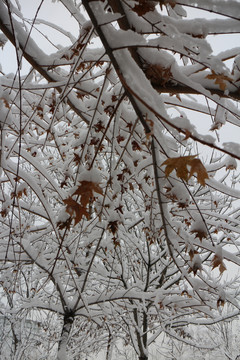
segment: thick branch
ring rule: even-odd
[[[165,86],[160,85],[156,84],[152,84],[153,88],[159,92],[160,93],[168,93],[173,95],[180,94],[190,94],[203,95],[196,90],[187,86],[176,84],[178,85],[172,85],[166,82]],[[227,94],[224,92],[222,90],[208,87],[204,88],[209,91],[212,95],[214,94],[220,96],[218,97],[227,98],[231,98],[235,100],[240,100],[240,94],[239,90],[238,90],[234,92],[230,92]]]
[[[160,93],[179,94],[192,94],[203,95],[198,91],[188,86],[180,84],[176,84],[166,83],[163,87],[160,83],[151,82],[154,89]],[[121,3],[119,0],[109,0],[108,2],[112,9],[113,13],[119,13],[123,16],[117,21],[119,26],[123,31],[131,30],[131,27],[128,21],[127,16]],[[232,91],[227,94],[220,89],[209,87],[204,88],[209,91],[212,95],[214,94],[220,97],[224,97],[231,98],[235,100],[240,100],[240,93],[238,88],[235,92]],[[133,58],[138,65],[143,71],[143,64],[140,58],[136,47],[130,47],[129,50]]]
[[[88,0],[83,0],[82,2],[92,22],[94,27],[97,32],[102,43],[112,63],[114,68],[120,79],[124,78],[123,77],[120,67],[117,60],[114,55],[113,52],[112,48],[110,47],[102,29],[99,25],[94,13],[90,5]],[[134,97],[128,87],[126,87],[124,82],[122,81],[126,94],[142,124],[146,132],[146,133],[150,133],[150,129],[148,125],[144,119],[141,111],[138,106]]]

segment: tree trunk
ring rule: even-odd
[[[138,328],[139,324],[138,311],[135,307],[134,312],[134,319],[137,326],[136,329],[136,334],[139,351],[140,355],[139,356],[139,360],[148,360],[148,356],[145,353],[147,349],[147,315],[144,311],[143,315],[142,324],[143,335],[139,332]]]
[[[112,335],[110,330],[109,329],[109,334],[107,347],[106,360],[111,360],[112,350]]]
[[[66,349],[69,335],[71,330],[74,319],[74,313],[71,311],[67,311],[64,316],[64,321],[62,330],[61,337],[59,342],[57,359],[60,360],[67,360],[68,358]]]

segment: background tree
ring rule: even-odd
[[[107,349],[107,358],[111,358],[111,346],[124,337],[133,347],[140,360],[148,360],[148,346],[164,332],[194,346],[194,339],[188,340],[187,331],[188,324],[212,323],[238,315],[238,280],[225,280],[222,275],[231,262],[236,268],[240,263],[238,246],[239,240],[238,175],[235,171],[239,157],[239,144],[232,141],[221,142],[222,131],[230,125],[232,133],[239,132],[239,48],[227,43],[219,54],[214,54],[209,41],[210,36],[238,34],[240,6],[238,1],[155,1],[135,0],[82,1],[62,0],[54,4],[57,10],[62,4],[66,14],[70,14],[79,27],[78,37],[66,30],[63,23],[51,23],[39,17],[45,1],[40,1],[33,19],[29,21],[21,11],[21,3],[0,0],[0,15],[1,43],[5,52],[7,39],[14,45],[17,62],[16,74],[1,73],[0,106],[1,142],[1,284],[8,297],[8,306],[4,305],[2,313],[20,313],[26,320],[38,313],[51,315],[56,326],[55,347],[58,359],[75,358],[88,351],[96,351],[104,345]],[[52,40],[54,52],[47,55],[35,34],[36,30],[48,38],[48,31],[42,32],[42,23],[69,38],[69,46],[63,47]],[[196,126],[196,117],[207,122],[207,132]],[[27,75],[20,70],[24,58],[30,66]],[[17,337],[12,357],[19,358],[17,345],[22,346]],[[219,18],[204,18],[208,12]],[[223,307],[226,302],[232,307]]]

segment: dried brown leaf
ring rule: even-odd
[[[163,4],[165,7],[168,3],[173,9],[176,4],[176,0],[159,0],[161,10],[163,10]]]
[[[167,178],[174,169],[176,172],[177,177],[178,177],[186,181],[188,181],[193,175],[195,172],[197,175],[197,181],[203,186],[205,186],[205,179],[208,179],[208,175],[207,172],[200,159],[196,159],[196,155],[189,155],[191,156],[180,157],[170,158],[164,161],[162,165],[166,165],[165,172]],[[191,167],[189,171],[187,166]]]
[[[222,299],[220,297],[217,301],[217,307],[222,306],[223,307],[225,303],[226,302]]]
[[[111,233],[115,235],[118,229],[118,221],[116,220],[114,221],[110,221],[108,224],[107,228]]]
[[[149,12],[154,10],[155,8],[156,2],[148,0],[136,0],[137,4],[134,6],[133,11],[137,13],[140,17],[141,16]]]
[[[212,74],[207,75],[206,78],[210,79],[215,80],[215,84],[218,84],[220,89],[223,91],[225,91],[227,85],[226,82],[227,81],[231,83],[233,79],[223,74],[218,74],[213,70],[212,69]]]
[[[226,270],[226,267],[224,263],[223,262],[223,258],[220,256],[216,254],[215,254],[212,261],[212,269],[219,267],[219,270],[221,274]]]
[[[197,236],[200,240],[201,242],[203,238],[207,238],[207,234],[206,232],[202,230],[195,229],[191,231],[192,235],[193,233],[197,234],[195,235],[195,239]]]
[[[145,73],[148,79],[154,84],[165,86],[166,83],[172,78],[172,74],[170,68],[171,67],[164,67],[158,64],[150,64],[152,65],[148,65],[145,71]]]
[[[81,206],[86,207],[89,203],[92,198],[93,200],[94,194],[94,192],[102,195],[103,194],[102,190],[97,183],[89,181],[84,181],[86,180],[82,181],[81,181],[77,189],[74,193],[73,195],[77,195],[81,196],[80,200]]]
[[[74,220],[74,225],[76,225],[81,221],[83,216],[84,216],[88,219],[90,218],[90,214],[88,213],[86,208],[70,197],[62,201],[67,205],[66,207],[66,211]]]

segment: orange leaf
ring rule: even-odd
[[[192,160],[190,165],[191,169],[189,174],[189,178],[191,178],[191,175],[192,177],[194,173],[197,173],[197,179],[198,183],[199,183],[203,186],[205,186],[205,179],[208,179],[208,175],[206,170],[201,161],[201,160],[196,158]]]
[[[191,160],[192,160],[196,157],[194,156],[185,156],[187,157],[182,157],[170,158],[164,161],[162,165],[166,165],[165,172],[166,177],[168,177],[173,170],[176,170],[176,173],[178,177],[187,181],[188,181],[188,171],[187,166]]]
[[[223,74],[216,74],[214,70],[212,70],[212,74],[207,75],[206,78],[215,80],[215,84],[218,84],[220,89],[223,91],[225,91],[227,84],[226,86],[226,81],[231,82],[232,82],[232,79],[229,77]]]
[[[193,175],[195,172],[197,175],[197,180],[201,185],[205,186],[205,179],[208,179],[208,175],[207,172],[200,159],[195,159],[196,155],[190,155],[192,156],[178,157],[174,158],[170,158],[164,161],[162,165],[166,165],[165,172],[167,178],[174,169],[176,172],[177,177],[178,177],[186,181],[188,181]],[[187,167],[188,165],[190,168],[190,172]]]

